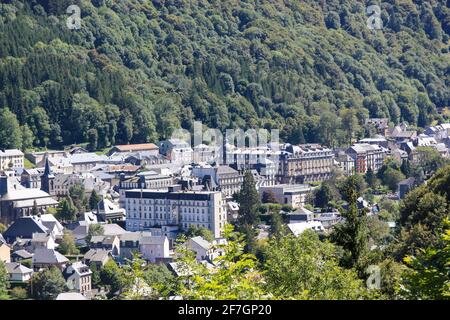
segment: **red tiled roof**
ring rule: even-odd
[[[129,165],[111,165],[109,168],[110,171],[130,171],[130,172],[139,170],[140,168],[139,166]]]
[[[155,150],[160,148],[156,145],[152,143],[148,143],[144,144],[136,144],[122,145],[118,145],[114,147],[123,152],[132,151],[152,150]]]

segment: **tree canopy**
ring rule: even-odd
[[[197,119],[214,128],[240,127],[246,129],[255,126],[280,129],[281,138],[292,143],[317,142],[332,146],[349,143],[364,134],[364,120],[368,117],[387,117],[393,123],[406,121],[414,125],[424,126],[441,117],[436,110],[449,105],[448,67],[449,11],[444,0],[417,2],[389,0],[380,3],[384,29],[373,33],[368,27],[365,3],[355,0],[318,2],[313,0],[284,2],[276,1],[233,1],[229,3],[218,1],[102,1],[19,0],[3,2],[0,14],[0,114],[10,121],[0,121],[0,138],[4,132],[13,132],[1,147],[30,147],[30,142],[37,147],[57,147],[86,141],[90,150],[104,148],[117,143],[144,142],[167,137],[178,126],[191,130],[193,121]],[[67,15],[65,10],[69,4],[76,4],[81,8],[82,26],[80,30],[70,30],[66,25]]]

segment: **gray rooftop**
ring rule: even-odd
[[[31,239],[34,232],[35,233],[47,233],[48,229],[41,223],[37,217],[26,216],[28,217],[22,217],[16,220],[4,233],[4,237],[13,241],[18,237]]]
[[[84,259],[87,260],[89,260],[91,262],[102,262],[110,255],[110,251],[109,250],[99,249],[91,249],[84,255]]]
[[[5,263],[6,269],[9,274],[25,274],[32,273],[33,271],[33,270],[19,263],[13,262],[9,262],[11,263]]]
[[[42,264],[40,263],[47,264],[58,264],[68,262],[69,260],[64,256],[58,252],[52,249],[41,248],[37,248],[34,253],[32,261],[35,263]]]
[[[212,246],[212,244],[208,241],[204,239],[204,238],[200,236],[197,236],[190,239],[191,241],[197,244],[201,247],[206,250],[210,249]]]

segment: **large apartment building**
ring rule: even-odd
[[[382,166],[388,150],[380,146],[376,145],[367,144],[363,143],[364,144],[356,144],[352,146],[346,150],[346,154],[350,156],[354,163],[354,173],[360,173],[365,174],[370,167],[376,173]]]
[[[121,175],[119,185],[120,203],[121,207],[125,207],[125,193],[127,190],[138,189],[159,189],[166,188],[174,184],[174,180],[172,176],[163,174],[158,174],[152,170],[147,172],[142,172],[135,176],[131,177],[125,177],[125,175]]]
[[[187,164],[192,163],[193,159],[193,151],[189,143],[183,140],[179,139],[168,139],[170,140],[161,141],[159,145],[159,149],[160,153],[167,157],[172,163],[183,164]]]
[[[221,192],[217,191],[188,191],[182,190],[180,185],[175,185],[165,189],[154,190],[146,189],[137,189],[125,191],[126,227],[128,231],[138,231],[149,230],[150,228],[170,225],[177,226],[182,230],[188,230],[189,226],[200,227],[204,227],[212,231],[215,237],[220,237],[226,222],[226,212]]]
[[[280,157],[278,173],[279,182],[284,183],[305,183],[319,181],[330,179],[334,163],[334,154],[332,150],[317,144],[293,145],[287,144],[282,148],[282,152]]]
[[[225,198],[230,198],[236,193],[240,192],[242,186],[243,180],[243,175],[236,170],[228,166],[224,165],[217,166],[215,167],[208,165],[201,166],[197,165],[192,167],[192,175],[199,178],[204,185],[208,185],[209,190],[220,190]]]

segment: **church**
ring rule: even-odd
[[[37,209],[38,213],[44,213],[45,210],[50,207],[56,207],[59,202],[52,198],[54,176],[51,171],[50,166],[47,159],[46,163],[44,173],[41,177],[41,184],[40,188],[25,188],[16,177],[8,172],[3,172],[0,176],[0,223],[8,225],[18,218],[25,216],[29,216],[33,214],[33,210]]]

